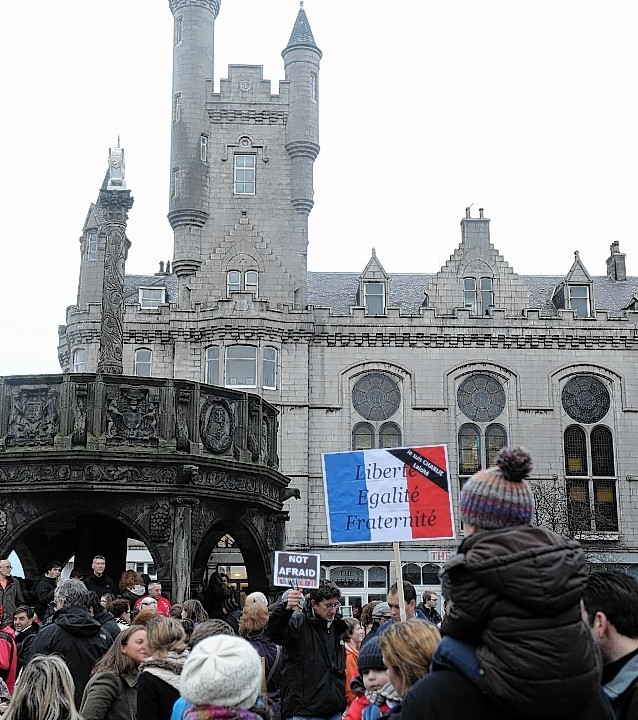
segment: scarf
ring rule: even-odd
[[[165,657],[157,658],[152,656],[142,663],[140,669],[145,672],[148,672],[156,676],[179,691],[179,682],[181,673],[188,654],[185,650],[182,654],[171,650]]]
[[[387,682],[384,686],[377,690],[367,691],[365,693],[365,697],[369,700],[370,704],[381,706],[387,702],[388,705],[394,705],[400,701],[400,696],[390,682]]]
[[[186,710],[183,716],[183,720],[260,720],[259,716],[249,710],[239,707],[229,708],[212,705],[200,705]]]

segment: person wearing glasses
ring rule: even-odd
[[[345,684],[346,680],[346,660],[342,636],[348,627],[339,612],[341,592],[334,582],[323,580],[317,588],[310,591],[309,600],[302,611],[296,613],[302,594],[299,589],[291,589],[284,601],[274,608],[264,632],[275,643],[285,648],[287,656],[282,675],[282,702],[281,717],[285,720],[300,720],[306,718],[329,720],[339,720],[346,708]]]
[[[417,607],[425,616],[425,618],[435,625],[440,626],[442,618],[437,609],[438,599],[437,593],[432,591],[425,591],[422,596],[423,600]]]

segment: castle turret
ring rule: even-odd
[[[291,204],[301,214],[308,215],[313,207],[313,164],[319,152],[319,71],[322,54],[316,44],[302,2],[288,45],[281,54],[284,60],[286,80],[290,83],[289,102],[289,114],[286,129],[286,150],[292,161],[292,189]]]
[[[172,124],[170,198],[168,218],[174,232],[174,271],[180,278],[194,274],[201,265],[201,229],[208,219],[208,200],[209,180],[207,158],[210,127],[206,106],[208,81],[213,79],[214,27],[221,0],[168,0],[174,20]]]

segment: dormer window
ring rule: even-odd
[[[157,309],[162,304],[166,302],[165,296],[166,290],[162,286],[161,288],[139,288],[139,304],[142,309]]]
[[[366,314],[374,316],[385,314],[385,287],[384,283],[376,282],[364,282],[364,303],[366,310]]]
[[[569,297],[569,307],[576,312],[576,317],[591,317],[591,304],[590,299],[589,286],[585,285],[568,285]]]
[[[494,304],[493,279],[490,277],[483,277],[479,278],[471,277],[466,277],[464,280],[464,307],[469,308],[471,313],[477,315],[487,315]]]

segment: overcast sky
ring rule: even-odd
[[[630,274],[638,274],[635,224],[638,121],[635,94],[637,4],[632,0],[604,3],[587,0],[401,0],[391,3],[363,0],[306,0],[305,7],[318,47],[323,51],[320,76],[320,154],[315,164],[315,207],[310,217],[309,269],[361,271],[374,247],[387,272],[437,272],[458,245],[465,206],[484,207],[494,244],[519,274],[566,274],[576,249],[592,275],[603,275],[611,241],[619,240]],[[76,299],[80,235],[90,202],[95,200],[107,166],[108,149],[120,138],[126,154],[127,183],[135,199],[127,228],[132,245],[127,266],[128,273],[154,273],[160,261],[172,258],[172,234],[166,218],[168,206],[171,90],[172,17],[167,0],[31,0],[3,4],[3,41],[0,47],[5,162],[1,178],[3,277],[0,287],[0,375],[57,372],[57,328]],[[275,94],[284,71],[281,53],[289,38],[299,6],[297,0],[223,0],[216,26],[215,89],[231,64],[261,64]]]

